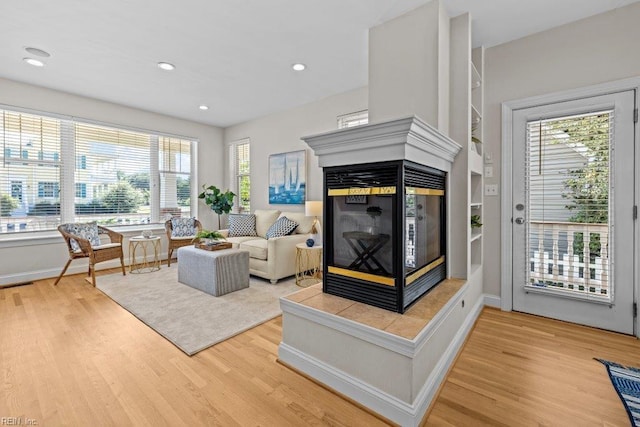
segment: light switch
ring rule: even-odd
[[[491,152],[486,151],[485,154],[485,164],[492,164],[493,162],[493,157]]]

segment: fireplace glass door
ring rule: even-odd
[[[333,266],[363,273],[389,277],[393,277],[392,238],[393,234],[392,213],[395,195],[349,195],[332,197],[333,211]]]
[[[414,189],[407,188],[407,193],[405,197],[405,275],[409,276],[413,273],[422,269],[428,270],[428,266],[443,260],[443,256],[445,252],[443,223],[444,211],[444,196],[442,190]]]

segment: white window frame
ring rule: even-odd
[[[228,163],[229,167],[228,176],[229,187],[236,195],[237,202],[234,203],[232,210],[233,213],[240,213],[240,204],[239,202],[240,198],[239,177],[242,176],[238,173],[237,166],[237,147],[240,145],[249,144],[249,155],[250,159],[249,164],[249,172],[247,175],[251,176],[251,143],[250,138],[245,138],[228,143],[227,147],[229,159]],[[251,205],[251,188],[250,190],[250,207]]]
[[[193,137],[162,132],[82,118],[19,107],[4,104],[0,104],[0,110],[35,115],[60,120],[60,152],[58,160],[46,161],[46,154],[42,153],[46,163],[54,163],[59,164],[61,170],[59,179],[60,201],[60,223],[74,222],[76,217],[75,208],[75,173],[77,162],[75,147],[75,124],[88,124],[141,133],[149,135],[152,142],[151,146],[150,167],[150,184],[152,193],[151,212],[151,223],[157,227],[161,225],[163,221],[159,216],[159,177],[160,171],[158,159],[158,142],[159,135],[191,141],[190,147],[191,153],[191,211],[194,216],[197,211],[197,158],[196,158],[198,139]],[[40,235],[49,237],[56,229],[50,229],[23,233],[0,233],[0,241],[5,240],[15,242],[38,239]],[[121,226],[128,232],[147,227],[142,225]],[[43,163],[43,159],[31,158],[26,162]]]
[[[337,117],[337,129],[344,129],[363,125],[368,124],[369,120],[368,114],[368,110],[363,110],[355,112],[349,113]]]

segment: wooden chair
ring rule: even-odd
[[[58,229],[67,244],[69,255],[69,259],[54,284],[56,286],[73,260],[79,258],[89,258],[89,263],[88,276],[91,276],[91,281],[94,287],[96,286],[95,271],[95,264],[112,259],[120,259],[123,275],[126,275],[123,257],[123,250],[122,245],[123,239],[123,235],[98,225],[98,235],[107,233],[111,242],[92,246],[89,240],[83,237],[70,233],[74,225],[74,223],[60,225]],[[78,244],[79,248],[75,249],[72,243],[72,238]]]
[[[181,247],[190,245],[194,243],[193,241],[195,234],[193,236],[177,237],[172,237],[172,233],[173,229],[171,220],[167,220],[165,223],[165,229],[167,234],[168,244],[168,256],[167,261],[168,267],[170,267],[173,251]],[[202,230],[201,222],[194,218],[194,225],[196,233]]]

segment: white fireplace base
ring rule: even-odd
[[[283,315],[283,339],[279,349],[279,360],[352,399],[384,417],[403,426],[418,426],[484,305],[484,298],[481,287],[471,285],[481,281],[470,278],[421,331],[412,341],[408,339],[320,310],[283,298],[281,304]]]

